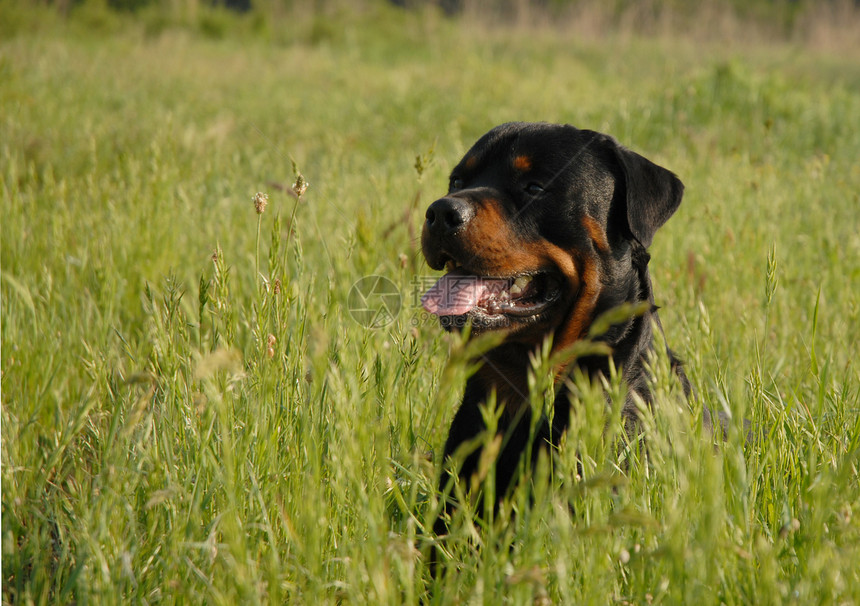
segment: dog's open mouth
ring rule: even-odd
[[[504,325],[516,320],[525,320],[538,315],[559,298],[561,290],[559,281],[549,273],[544,272],[523,274],[509,277],[488,277],[475,275],[462,268],[448,263],[449,272],[440,278],[422,297],[421,301],[425,310],[440,317],[468,315],[480,324],[489,325]]]

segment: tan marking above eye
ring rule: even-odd
[[[474,168],[477,163],[478,159],[476,155],[472,155],[465,159],[465,168],[470,169]]]
[[[521,171],[525,171],[530,169],[532,165],[532,161],[530,157],[525,155],[519,155],[514,158],[513,164],[514,168]]]

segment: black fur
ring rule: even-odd
[[[594,319],[624,303],[647,303],[647,310],[614,325],[598,339],[608,345],[615,368],[619,368],[630,392],[622,413],[633,422],[636,415],[634,395],[646,403],[652,402],[645,362],[654,345],[652,326],[660,327],[648,270],[648,248],[656,232],[680,206],[684,186],[674,174],[625,148],[609,136],[565,125],[508,123],[482,136],[452,172],[449,194],[429,207],[422,240],[425,257],[435,270],[453,264],[463,273],[504,279],[525,273],[549,276],[546,284],[560,284],[561,295],[532,317],[494,319],[477,309],[461,316],[441,318],[446,328],[471,322],[475,332],[500,329],[507,331],[504,342],[484,356],[484,368],[468,380],[461,405],[451,424],[443,455],[446,460],[486,429],[479,408],[494,391],[505,410],[498,430],[504,437],[496,463],[495,490],[500,499],[510,490],[522,457],[537,458],[538,448],[529,449],[532,410],[526,401],[529,356],[551,335],[556,351],[582,338]],[[556,446],[569,424],[572,402],[568,389],[560,389],[554,405],[553,425],[541,418],[534,443],[540,447]],[[594,380],[609,374],[610,357],[595,355],[577,359],[575,365]],[[472,451],[456,472],[466,488],[477,469],[481,452]],[[677,377],[688,395],[691,388],[679,363],[669,351]],[[450,490],[452,477],[443,471],[439,488],[444,492]],[[447,532],[444,515],[433,526],[438,536]]]

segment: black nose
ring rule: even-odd
[[[426,212],[427,227],[436,235],[448,235],[453,234],[465,227],[474,216],[475,212],[471,204],[462,199],[446,197],[436,201],[429,206]]]

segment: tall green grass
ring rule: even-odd
[[[225,14],[223,37],[118,17],[94,36],[73,13],[68,23],[46,18],[33,34],[20,31],[0,42],[0,199],[2,218],[2,573],[4,603],[418,603],[555,603],[846,604],[860,601],[860,414],[860,375],[856,359],[860,329],[860,132],[860,72],[856,58],[785,45],[697,45],[686,39],[581,38],[560,30],[517,28],[489,30],[435,16],[372,7],[356,14],[336,13],[311,36],[301,20],[269,37]],[[417,243],[424,208],[444,190],[445,175],[475,138],[499,122],[515,119],[556,121],[604,131],[679,174],[688,187],[681,209],[655,238],[651,269],[668,341],[685,359],[699,399],[682,402],[663,359],[654,359],[659,406],[646,420],[649,456],[617,448],[618,412],[607,415],[601,389],[574,378],[580,404],[561,454],[541,466],[492,520],[475,521],[462,509],[453,524],[441,582],[430,578],[426,562],[441,447],[466,374],[462,346],[419,312],[417,276],[429,276]],[[386,277],[398,287],[404,305],[392,325],[369,331],[348,314],[349,288],[367,274]],[[703,404],[752,421],[754,439],[746,446],[738,422],[718,449],[701,432],[696,416]],[[293,158],[311,185],[301,199],[287,194],[295,176]],[[257,191],[270,195],[265,213],[257,215],[252,200]]]

